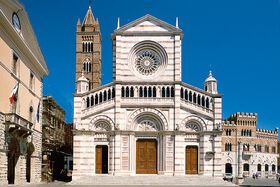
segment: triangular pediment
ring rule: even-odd
[[[146,32],[154,32],[173,33],[181,33],[182,31],[182,30],[157,18],[148,14],[144,16],[121,27],[115,30],[115,33],[121,33]]]

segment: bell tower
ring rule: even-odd
[[[89,82],[89,90],[100,87],[101,85],[101,36],[99,22],[97,17],[96,21],[92,12],[91,6],[90,4],[87,13],[84,19],[82,25],[79,18],[77,23],[76,40],[76,82],[82,75],[83,72],[85,77]]]

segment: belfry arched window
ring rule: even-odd
[[[166,97],[170,97],[170,89],[171,88],[167,87],[166,92]]]
[[[91,63],[89,58],[86,58],[83,64],[83,71],[86,73],[90,73],[92,70],[92,63]]]
[[[145,85],[144,90],[144,97],[147,97],[147,87]]]
[[[190,90],[189,95],[189,101],[192,102],[192,92]]]
[[[175,94],[174,87],[171,87],[171,97],[174,97]]]
[[[108,92],[108,100],[112,99],[111,98],[111,89],[109,89]]]
[[[143,89],[144,88],[140,87],[139,92],[139,96],[142,97],[143,97]]]

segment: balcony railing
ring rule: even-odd
[[[14,125],[18,127],[23,128],[27,130],[31,131],[32,126],[33,128],[33,123],[14,113],[7,113],[9,114],[5,114],[5,124],[8,125]]]

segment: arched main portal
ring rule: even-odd
[[[159,173],[165,169],[164,160],[165,156],[165,151],[164,147],[165,143],[165,139],[160,132],[167,128],[167,124],[163,115],[158,115],[158,111],[154,112],[150,110],[146,110],[141,112],[134,116],[132,120],[131,128],[135,133],[135,147],[132,149],[135,149],[135,165],[132,167],[135,168],[136,174],[155,174]]]

